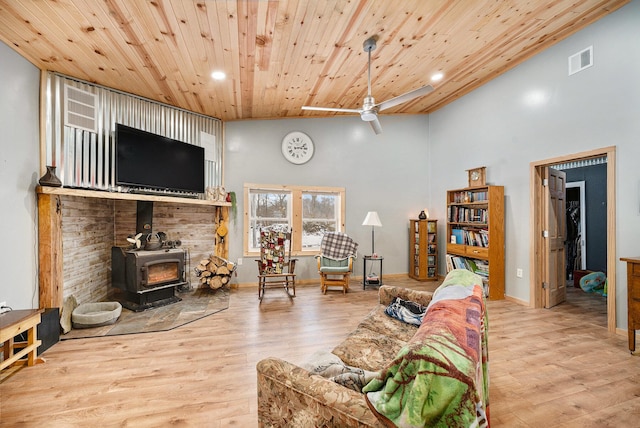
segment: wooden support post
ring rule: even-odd
[[[59,195],[38,193],[38,222],[39,276],[39,308],[63,307],[63,266],[62,243],[62,203]]]
[[[228,245],[229,237],[225,235],[224,240],[216,234],[216,241],[214,254],[219,257],[226,259],[228,258],[228,253],[229,247]],[[225,206],[217,206],[215,212],[216,210],[216,217],[215,224],[216,230],[220,225],[222,220],[229,229],[229,207]]]

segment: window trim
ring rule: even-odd
[[[290,223],[293,229],[292,246],[292,255],[301,256],[313,256],[319,253],[319,250],[302,250],[302,221],[303,217],[302,204],[302,195],[305,193],[317,193],[334,194],[338,196],[340,201],[340,205],[338,223],[338,230],[344,232],[345,228],[346,200],[346,189],[342,187],[306,186],[245,183],[243,199],[244,208],[243,257],[259,256],[259,251],[249,251],[249,244],[250,200],[249,195],[251,191],[283,192],[289,192],[291,196],[291,214]]]

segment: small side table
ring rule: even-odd
[[[37,327],[41,320],[41,314],[45,309],[29,309],[25,310],[14,310],[0,314],[0,340],[3,344],[3,360],[0,364],[0,371],[21,361],[22,358],[26,357],[26,365],[31,366],[39,362],[37,355],[37,349],[41,342],[37,337]],[[22,342],[14,343],[14,337],[26,331],[28,332],[28,337],[27,342]],[[19,351],[14,353],[14,349],[20,349]]]
[[[363,261],[364,265],[363,266],[363,289],[365,289],[367,285],[374,285],[378,286],[383,285],[382,280],[382,263],[384,258],[380,257],[364,256]],[[367,262],[373,263],[374,262],[379,262],[380,272],[376,280],[372,280],[367,278]]]

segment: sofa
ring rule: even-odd
[[[323,375],[306,362],[305,368],[277,358],[266,358],[257,363],[258,419],[260,427],[373,427],[396,426],[489,426],[488,385],[487,319],[481,278],[472,272],[461,269],[451,271],[434,293],[384,285],[379,288],[379,302],[348,337],[331,351],[330,358],[341,362],[347,370],[364,372],[366,381],[356,387]],[[411,302],[426,309],[419,326],[406,323],[386,314],[394,302]]]

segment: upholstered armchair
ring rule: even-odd
[[[318,271],[321,279],[321,289],[324,295],[329,286],[341,286],[344,293],[348,292],[350,276],[353,271],[354,260],[357,256],[357,250],[358,244],[349,236],[341,232],[327,232],[323,237],[321,244],[321,254],[317,256]]]

